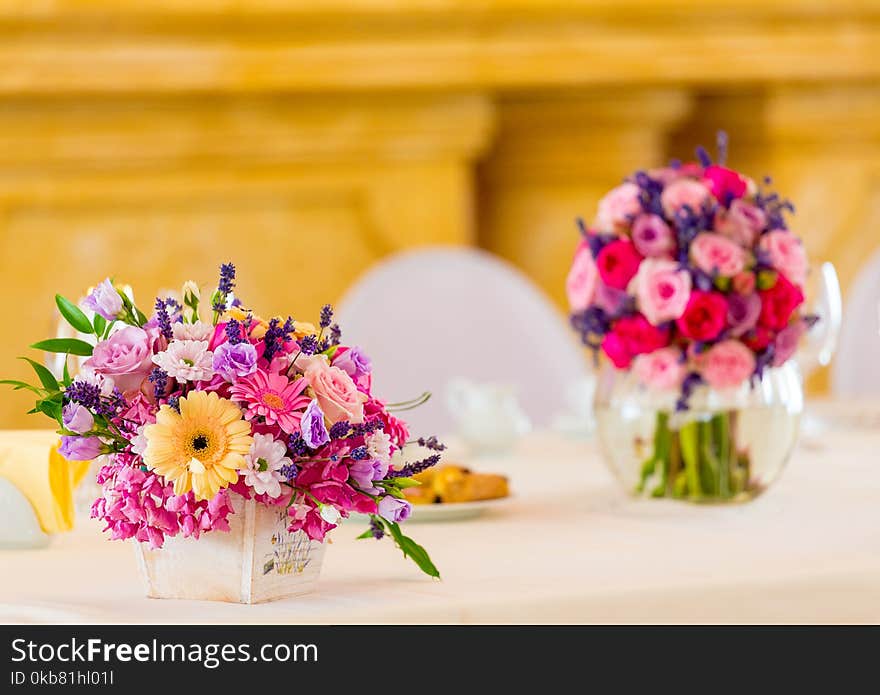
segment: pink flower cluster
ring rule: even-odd
[[[685,383],[703,382],[717,389],[736,387],[768,366],[778,366],[790,359],[813,318],[801,313],[808,262],[801,240],[786,227],[784,213],[792,207],[775,195],[762,192],[752,180],[731,169],[713,163],[701,152],[702,161],[634,174],[602,199],[593,226],[581,225],[583,237],[576,250],[566,286],[574,326],[585,345],[604,353],[617,369],[632,369],[649,388],[678,389]]]
[[[201,533],[216,530],[229,531],[227,516],[233,511],[226,490],[210,500],[197,501],[191,491],[181,496],[174,495],[172,486],[153,473],[138,466],[136,455],[120,453],[109,459],[109,463],[101,468],[96,481],[102,486],[102,495],[92,505],[91,515],[104,521],[113,541],[131,538],[148,543],[154,548],[162,547],[165,537],[184,536],[198,538]]]

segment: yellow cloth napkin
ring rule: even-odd
[[[74,504],[73,493],[75,488],[88,472],[90,462],[69,462],[58,453],[59,438],[55,432],[39,430],[22,430],[18,431],[0,431],[0,475],[13,483],[25,496],[33,507],[43,531],[50,534],[71,530],[74,522]]]

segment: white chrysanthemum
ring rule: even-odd
[[[283,478],[281,471],[283,466],[292,464],[291,458],[286,457],[287,446],[282,442],[274,439],[271,435],[258,433],[253,435],[254,440],[249,452],[245,457],[245,467],[241,469],[245,483],[249,486],[258,494],[265,494],[271,498],[277,498],[282,494],[281,482]]]
[[[378,430],[368,435],[365,439],[369,458],[385,463],[389,463],[391,459],[391,437],[382,430]]]
[[[173,336],[175,340],[186,341],[209,341],[214,332],[214,327],[210,324],[199,320],[191,324],[178,322],[172,325]]]
[[[212,364],[214,354],[208,350],[208,341],[184,340],[177,340],[170,343],[165,351],[154,355],[152,361],[172,377],[181,381],[203,381],[210,380],[213,376],[214,372]]]

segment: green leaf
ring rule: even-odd
[[[62,378],[62,382],[64,386],[68,386],[72,383],[71,377],[69,371],[68,358],[65,356],[63,374]]]
[[[371,529],[367,529],[367,530],[355,538],[358,539],[364,539],[373,537],[373,533]]]
[[[56,304],[62,316],[66,319],[68,323],[81,333],[91,334],[93,330],[92,325],[86,315],[74,304],[59,294],[56,294],[55,299]]]
[[[56,379],[50,370],[43,365],[26,357],[18,358],[27,361],[33,368],[45,389],[51,392],[55,392],[59,390],[59,385]]]
[[[387,494],[398,499],[405,499],[404,494],[400,490],[393,486],[388,485],[384,485],[383,488]]]
[[[440,578],[440,573],[432,562],[426,550],[413,540],[402,533],[398,524],[386,520],[385,524],[391,533],[396,543],[403,553],[405,557],[410,557],[419,567],[422,571],[432,577]]]
[[[68,338],[55,338],[41,341],[31,345],[32,348],[56,353],[66,353],[81,356],[92,356],[93,346],[86,342],[78,339]]]
[[[422,483],[419,481],[412,478],[400,477],[391,478],[386,480],[391,483],[400,489],[404,489],[412,487],[420,486]]]
[[[41,396],[45,395],[44,394],[44,390],[38,388],[32,385],[25,382],[14,380],[0,380],[0,384],[11,385],[14,387],[14,390],[19,390],[26,389],[35,393]]]
[[[95,314],[93,321],[94,332],[96,336],[101,337],[105,330],[107,325],[107,321],[104,317],[99,314]]]
[[[38,402],[36,407],[38,411],[46,415],[56,421],[61,425],[62,423],[62,408],[61,403],[50,400],[44,400],[39,402]]]

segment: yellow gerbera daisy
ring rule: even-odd
[[[174,494],[181,495],[192,489],[197,499],[211,499],[222,489],[237,481],[239,469],[245,466],[244,455],[248,452],[252,442],[250,423],[242,419],[240,408],[230,401],[219,397],[215,392],[196,391],[179,400],[180,413],[166,405],[159,410],[156,423],[143,428],[147,444],[143,457],[147,466],[174,484]]]

